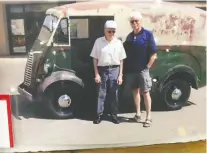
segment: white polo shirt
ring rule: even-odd
[[[90,56],[96,59],[98,59],[98,66],[103,66],[116,65],[120,65],[120,61],[126,58],[126,53],[122,43],[119,39],[115,38],[110,42],[109,42],[104,38],[106,37],[101,37],[97,39],[96,39],[91,53]]]

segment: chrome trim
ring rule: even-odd
[[[32,101],[33,101],[33,98],[31,94],[25,90],[21,88],[18,86],[18,92],[29,100]]]
[[[30,86],[32,81],[31,82],[32,76],[32,72],[33,60],[34,58],[33,53],[29,53],[26,65],[24,79],[24,83],[26,86]]]

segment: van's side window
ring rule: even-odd
[[[55,37],[54,38],[54,42],[58,44],[69,44],[68,29],[68,19],[66,18],[65,18],[61,19],[61,20],[56,31]]]
[[[80,19],[70,19],[70,38],[73,39],[82,39],[89,38],[89,32],[88,23],[88,19],[82,18],[78,18]]]

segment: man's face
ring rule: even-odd
[[[105,36],[108,38],[106,39],[112,39],[113,38],[116,31],[116,30],[111,28],[107,28],[106,30],[105,28],[104,34],[105,32]]]
[[[130,21],[131,26],[133,30],[137,30],[140,29],[141,25],[141,19],[135,18],[131,18]]]

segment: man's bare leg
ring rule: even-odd
[[[139,88],[134,90],[133,91],[134,102],[135,104],[136,110],[136,114],[137,116],[141,116],[141,111],[140,104],[141,100],[140,95],[140,89]]]
[[[143,92],[144,99],[146,111],[146,119],[151,119],[151,97],[149,92]]]

